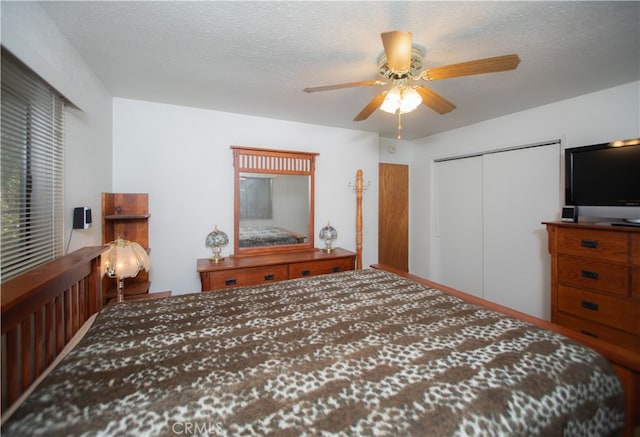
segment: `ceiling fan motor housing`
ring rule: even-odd
[[[423,66],[424,52],[420,49],[414,46],[413,45],[411,53],[411,61],[409,71],[399,71],[389,68],[387,60],[387,55],[383,52],[378,59],[378,72],[380,76],[386,80],[409,79],[418,79]]]

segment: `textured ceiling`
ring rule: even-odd
[[[397,117],[377,110],[366,122],[351,121],[382,87],[366,87],[307,94],[302,91],[304,87],[377,79],[377,60],[382,51],[380,33],[391,30],[412,31],[414,44],[426,52],[424,68],[507,54],[517,53],[522,61],[517,70],[431,82],[428,86],[458,106],[453,112],[441,116],[425,106],[403,117],[403,139],[414,139],[507,114],[640,79],[640,2],[482,2],[244,2],[240,1],[146,2],[70,2],[44,1],[42,7],[114,96],[152,101],[331,126],[379,132],[382,137],[397,137]]]

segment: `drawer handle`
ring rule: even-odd
[[[234,285],[238,282],[237,281],[236,279],[228,279],[226,280],[225,281],[225,285]]]
[[[584,299],[581,303],[581,307],[586,309],[594,311],[598,311],[599,306],[597,303],[593,303],[588,301],[584,301]]]
[[[273,274],[268,274],[264,276],[264,280],[268,281],[269,280],[273,280],[275,279],[275,275]]]
[[[332,272],[340,272],[341,268],[340,270],[340,266],[335,266],[332,268]]]
[[[590,279],[597,280],[599,279],[599,275],[598,272],[597,272],[582,270],[581,272],[581,276],[584,278]]]
[[[598,335],[594,333],[593,333],[585,330],[581,330],[581,334],[582,333],[589,336],[596,338],[598,338]]]
[[[599,244],[597,240],[581,240],[581,246],[586,248],[597,249]]]
[[[309,276],[311,274],[311,270],[302,270],[302,273],[301,271],[302,276]]]

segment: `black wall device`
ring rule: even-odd
[[[90,227],[92,222],[91,209],[87,207],[75,207],[73,215],[73,229],[86,229]]]
[[[562,208],[562,210],[561,221],[566,222],[577,222],[578,220],[578,211],[577,207],[571,206],[566,206]]]

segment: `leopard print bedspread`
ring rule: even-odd
[[[247,248],[251,247],[272,246],[286,245],[303,243],[304,239],[293,234],[289,231],[279,227],[271,226],[257,226],[253,227],[241,227],[239,231],[239,247]]]
[[[615,434],[623,425],[622,389],[607,361],[595,352],[557,334],[481,308],[399,276],[376,270],[362,270],[274,283],[268,285],[115,304],[104,309],[83,340],[44,381],[2,428],[2,435],[278,435],[437,435],[567,435],[594,436]]]

